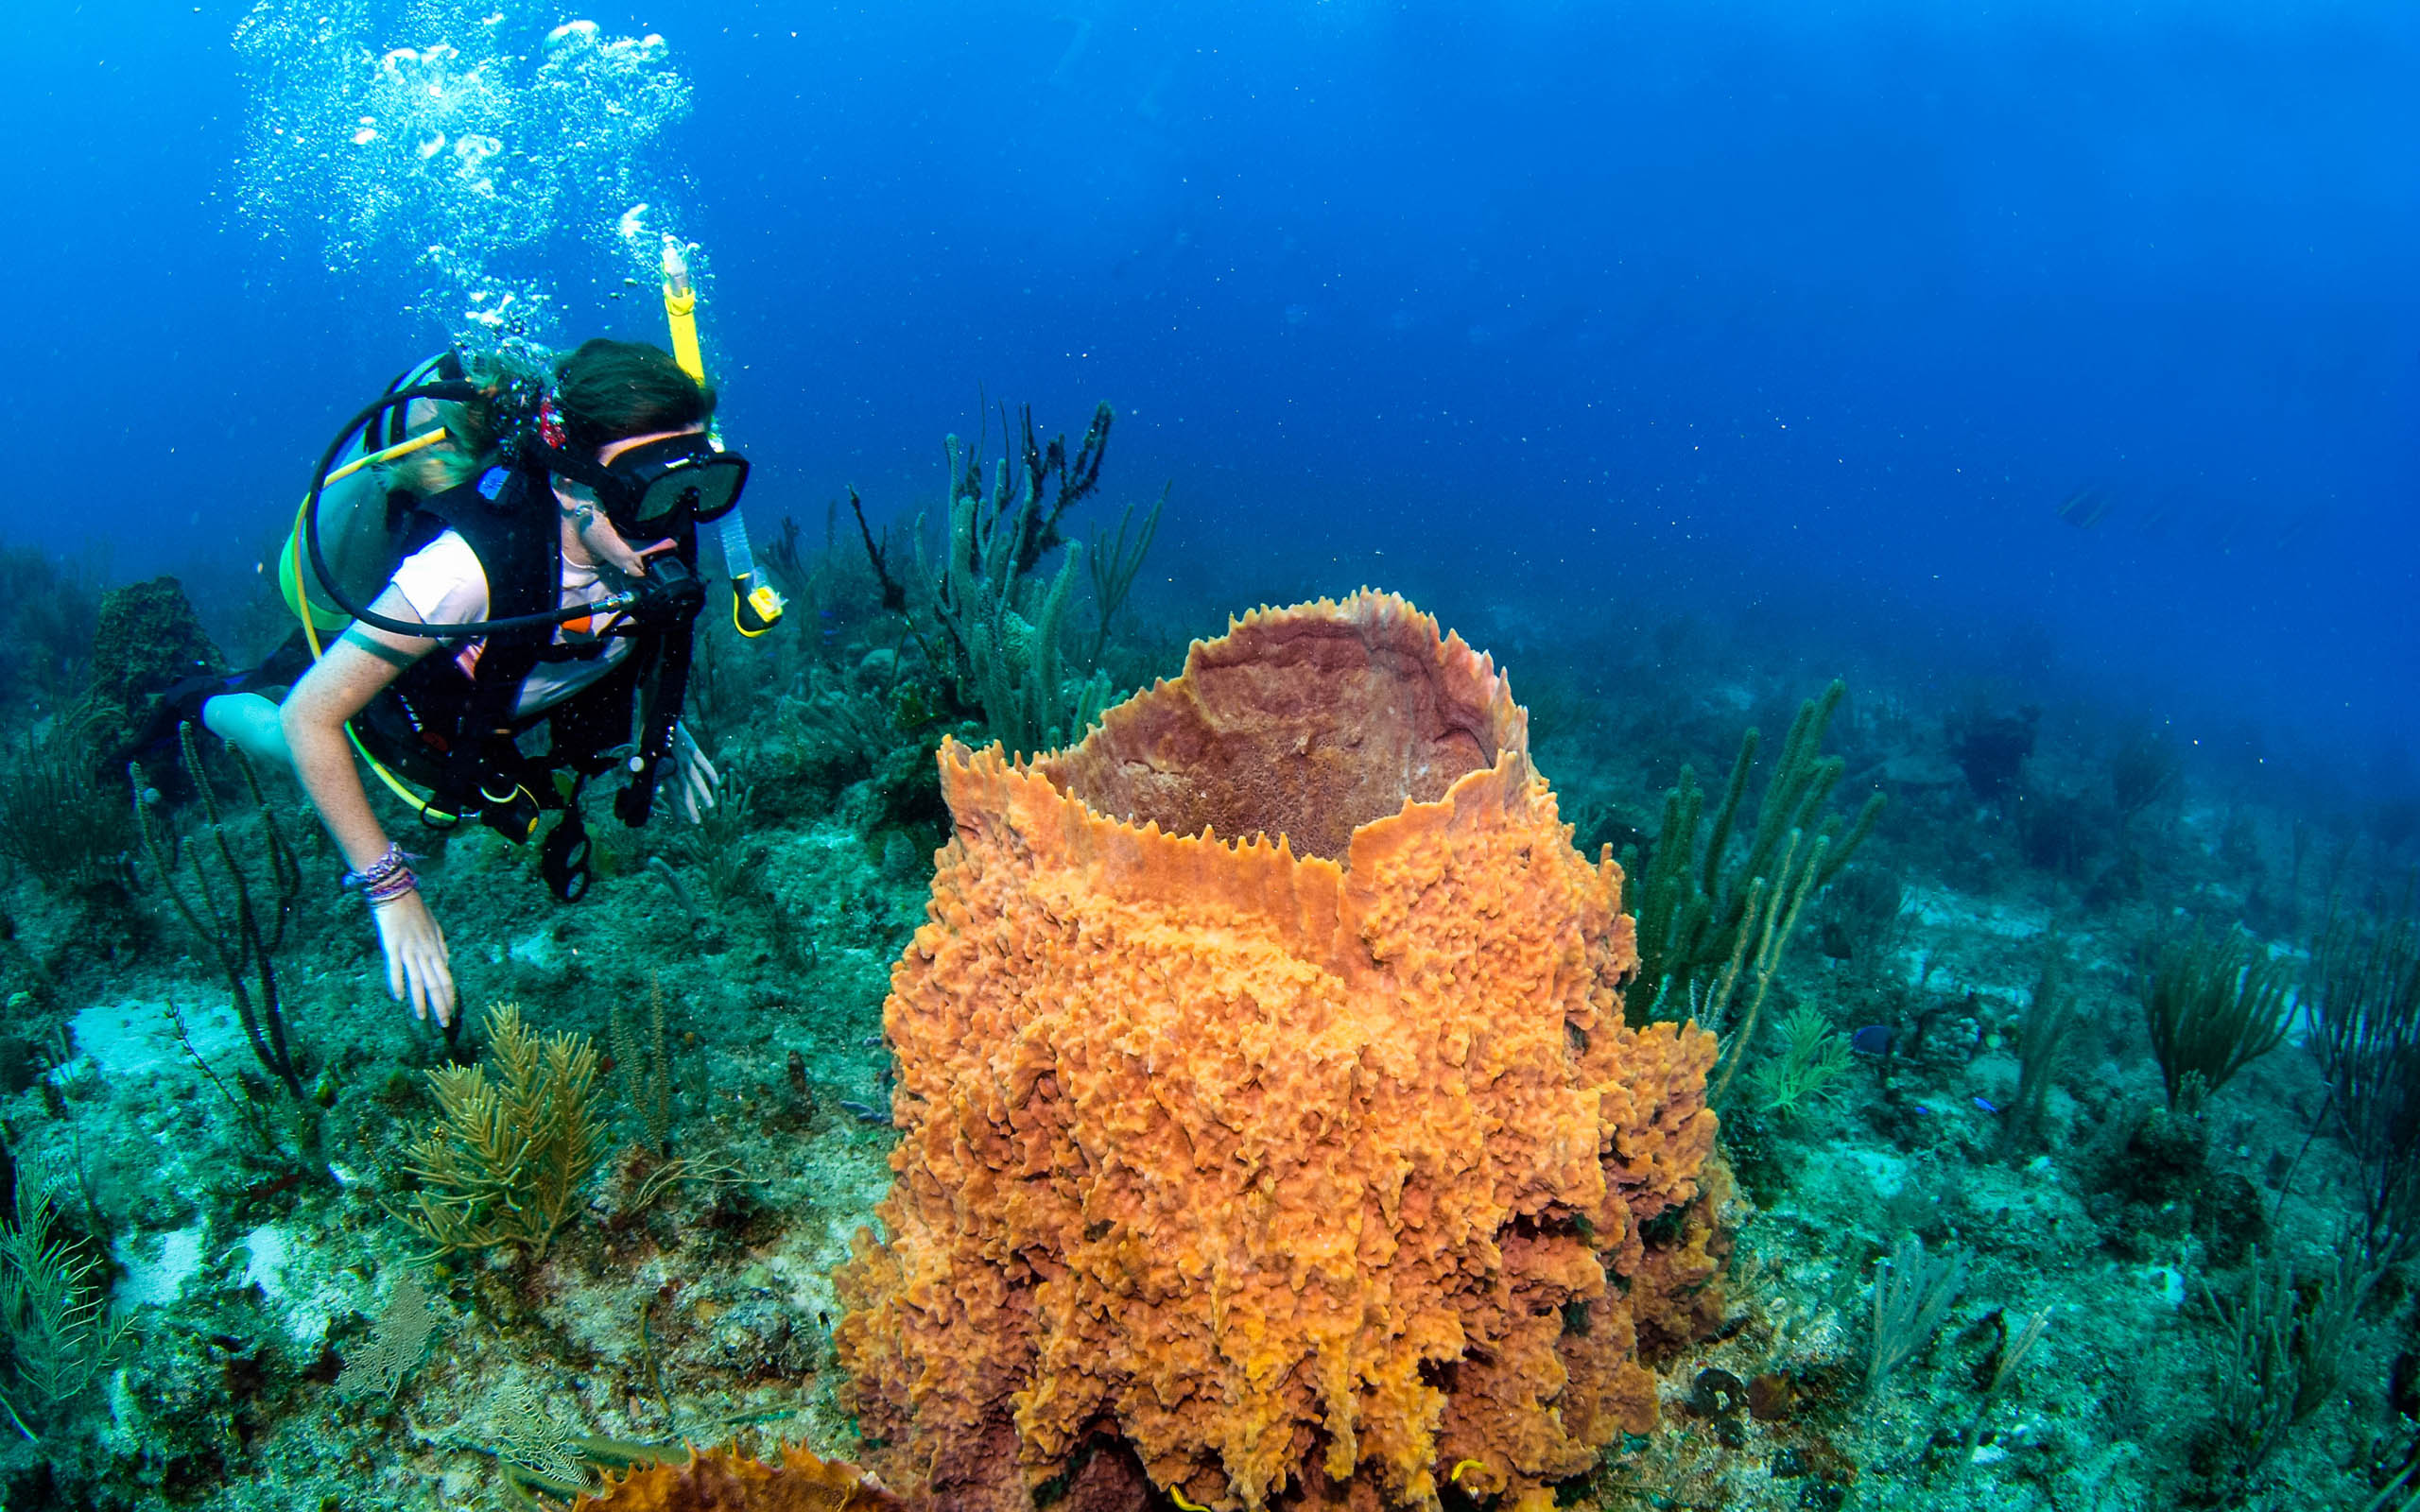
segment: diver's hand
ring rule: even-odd
[[[633,580],[648,576],[648,558],[675,549],[676,542],[666,540],[635,546],[626,540],[600,508],[591,504],[575,500],[568,510],[579,540],[595,560],[604,562]],[[572,498],[560,486],[557,490],[559,498]]]
[[[693,824],[702,824],[703,813],[717,806],[719,774],[683,723],[676,723],[672,752],[678,768],[671,789],[671,800],[676,810],[684,814]]]
[[[389,992],[396,1002],[409,1002],[417,1017],[426,1019],[433,1010],[441,1026],[451,1022],[456,1005],[456,988],[450,970],[449,954],[442,932],[420,893],[415,889],[370,908],[387,961]]]

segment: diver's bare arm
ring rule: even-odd
[[[389,844],[369,803],[342,726],[435,642],[355,625],[290,692],[280,719],[300,777],[351,868],[359,872],[385,855]],[[417,889],[408,889],[370,908],[387,963],[389,994],[424,1018],[433,1013],[441,1023],[451,1023],[457,996],[442,932]],[[391,588],[375,605],[388,618],[420,618]]]
[[[301,781],[349,867],[358,871],[378,859],[389,843],[371,806],[342,727],[406,668],[435,646],[436,642],[355,625],[335,643],[290,691],[280,711],[280,720]],[[388,618],[417,621],[419,617],[403,596],[389,588],[372,608]]]

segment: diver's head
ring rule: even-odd
[[[717,399],[713,388],[693,379],[667,352],[650,344],[594,338],[559,362],[551,395],[564,451],[591,456],[614,441],[702,428],[714,413]]]
[[[585,535],[588,516],[599,514],[628,540],[682,539],[692,525],[720,517],[735,506],[748,475],[746,460],[722,450],[705,432],[717,398],[711,388],[689,376],[669,354],[652,345],[593,339],[563,359],[539,416],[539,449],[529,455],[551,474],[558,500]]]

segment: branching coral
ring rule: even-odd
[[[9,1223],[0,1226],[0,1410],[27,1439],[35,1437],[33,1423],[81,1394],[112,1364],[123,1341],[129,1321],[114,1316],[104,1293],[91,1281],[102,1262],[83,1255],[54,1231],[50,1184],[30,1173],[18,1176]]]
[[[82,737],[78,715],[73,712],[58,720],[48,737],[38,744],[28,738],[21,753],[0,764],[0,855],[19,863],[44,884],[60,890],[120,887],[130,879],[127,859],[130,839],[121,788],[114,782],[105,786],[94,781],[92,752]]]
[[[1845,684],[1835,679],[1819,697],[1803,701],[1759,799],[1744,856],[1735,856],[1731,844],[1760,740],[1758,730],[1748,729],[1703,846],[1698,842],[1703,798],[1689,766],[1668,795],[1657,842],[1638,880],[1640,985],[1629,1005],[1633,1022],[1677,1014],[1703,990],[1713,994],[1708,1019],[1716,1024],[1745,963],[1753,1002],[1759,1002],[1805,900],[1830,883],[1871,832],[1882,807],[1881,794],[1870,795],[1844,834],[1840,817],[1825,809],[1844,768],[1841,758],[1819,756],[1825,729],[1846,694]]]
[[[1673,1314],[1709,1279],[1706,1224],[1651,1247],[1640,1225],[1695,1198],[1716,1125],[1703,1099],[1713,1038],[1690,1025],[1625,1026],[1617,988],[1637,961],[1616,864],[1581,858],[1527,752],[1526,719],[1492,664],[1398,599],[1371,594],[1252,615],[1191,652],[1184,676],[1116,707],[1083,745],[1028,763],[946,745],[942,774],[957,833],[942,856],[926,923],[895,969],[885,1025],[900,1062],[894,1189],[838,1280],[849,1310],[837,1339],[885,1476],[962,1508],[1022,1508],[1093,1438],[1124,1439],[1153,1482],[1199,1505],[1437,1505],[1442,1484],[1537,1510],[1618,1432],[1652,1424],[1654,1382],[1634,1361],[1634,1280]]]
[[[441,1121],[408,1148],[409,1169],[424,1183],[398,1215],[440,1254],[510,1245],[537,1258],[575,1211],[579,1191],[607,1152],[609,1131],[595,1084],[598,1058],[588,1037],[561,1033],[542,1038],[523,1023],[517,1004],[505,1003],[489,1009],[488,1027],[498,1075],[491,1081],[485,1066],[449,1066],[425,1073],[441,1110]]]
[[[286,1035],[275,964],[301,885],[301,862],[277,822],[249,761],[234,747],[228,749],[258,814],[257,838],[233,839],[200,758],[191,723],[178,729],[185,773],[190,774],[202,806],[211,844],[180,844],[147,800],[140,768],[130,765],[134,824],[162,888],[199,942],[219,963],[251,1047],[264,1069],[277,1075],[298,1106],[304,1100],[302,1078]],[[244,862],[256,855],[265,863],[266,876],[254,880]],[[178,862],[190,861],[190,899]],[[210,861],[215,852],[218,865],[216,885]]]
[[[2259,943],[2238,931],[2212,942],[2198,930],[2189,940],[2169,939],[2146,947],[2147,966],[2137,982],[2146,1020],[2172,1110],[2190,1115],[2244,1066],[2283,1041],[2293,1016],[2295,973],[2290,962],[2273,956]]]
[[[1098,674],[1074,684],[1065,679],[1062,643],[1070,590],[1081,574],[1082,547],[1063,538],[1059,526],[1066,509],[1095,490],[1114,413],[1106,404],[1098,405],[1083,443],[1071,464],[1062,437],[1045,450],[1036,440],[1029,409],[1024,413],[1024,443],[1017,456],[997,459],[987,493],[980,438],[970,452],[954,434],[944,440],[951,486],[945,556],[937,573],[923,561],[921,533],[918,538],[920,570],[933,585],[933,609],[946,633],[963,696],[981,708],[987,727],[1013,751],[1035,751],[1081,733],[1109,700],[1109,684]],[[1046,585],[1035,571],[1043,555],[1064,544],[1065,553],[1056,573]],[[868,540],[879,572],[882,558]],[[1104,616],[1115,607],[1104,601]]]

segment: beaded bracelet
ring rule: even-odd
[[[400,868],[380,882],[365,886],[362,890],[365,902],[372,908],[395,900],[406,893],[417,891],[417,876],[407,868]]]
[[[406,863],[417,858],[402,850],[399,843],[391,842],[379,858],[358,871],[349,870],[339,878],[339,885],[345,889],[360,891],[369,905],[373,906],[393,901],[405,893],[416,890],[418,881]]]

